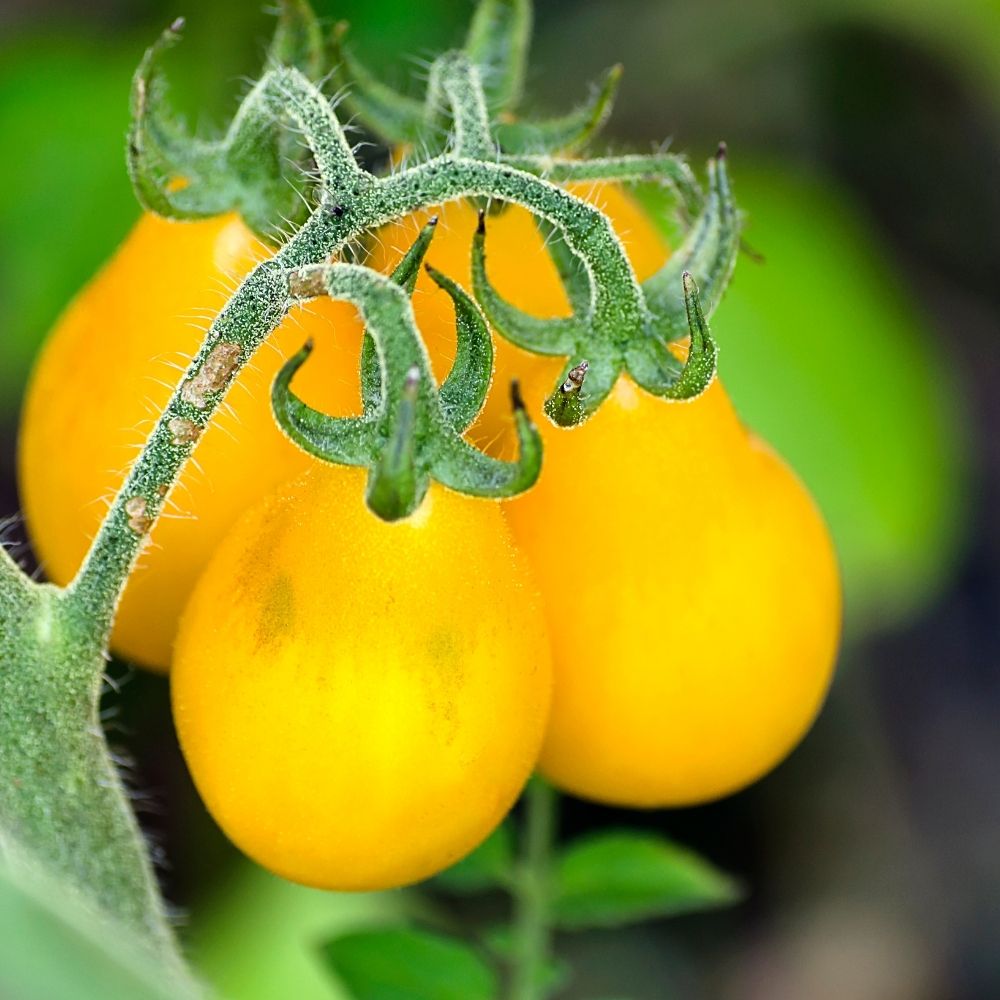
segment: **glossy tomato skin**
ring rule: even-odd
[[[649,396],[623,377],[604,406],[583,426],[571,431],[547,427],[542,475],[535,489],[504,506],[517,540],[529,556],[542,588],[554,659],[556,693],[539,768],[558,786],[581,797],[628,807],[684,806],[711,800],[738,790],[773,768],[802,737],[818,711],[831,678],[840,631],[841,603],[837,560],[825,524],[805,489],[780,458],[742,426],[718,380],[693,403],[671,403]]]
[[[467,498],[435,486],[412,518],[391,525],[377,519],[363,504],[363,472],[316,464],[302,477],[247,513],[216,551],[183,617],[170,683],[180,742],[199,791],[220,826],[245,853],[285,878],[328,889],[369,891],[424,879],[464,856],[500,822],[535,765],[547,715],[551,678],[547,638],[536,592],[498,504]]]
[[[267,252],[235,215],[184,224],[143,215],[114,257],[70,305],[47,340],[35,368],[25,402],[19,448],[19,484],[28,527],[45,572],[54,583],[65,585],[74,575],[106,509],[213,318],[250,268]],[[113,650],[145,666],[166,670],[181,608],[216,543],[248,504],[304,469],[308,459],[279,432],[270,413],[269,386],[284,356],[293,353],[313,334],[318,348],[296,380],[296,392],[329,412],[351,412],[357,409],[357,356],[361,328],[351,307],[323,300],[293,313],[242,372],[174,490],[122,598],[112,638]]]

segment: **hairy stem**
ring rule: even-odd
[[[648,319],[643,296],[622,245],[607,217],[598,209],[567,191],[530,174],[508,166],[471,159],[442,157],[408,169],[383,182],[382,193],[388,221],[424,207],[463,197],[482,196],[516,203],[557,226],[571,251],[580,258],[591,277],[593,323],[624,344],[643,335]]]
[[[97,712],[105,663],[102,644],[93,636],[93,623],[79,613],[57,587],[33,584],[23,576],[16,587],[0,587],[0,756],[4,778],[0,783],[0,838],[4,865],[34,881],[43,876],[58,881],[60,893],[79,903],[112,938],[146,953],[185,997],[196,990],[188,980],[158,891],[157,880],[116,762],[109,753]]]
[[[549,908],[551,892],[550,881],[551,854],[557,815],[557,791],[537,776],[530,783],[525,796],[526,810],[523,855],[515,889],[514,958],[510,1000],[539,1000],[547,995],[545,980],[550,941]]]
[[[295,270],[331,258],[350,240],[421,208],[465,197],[486,196],[513,202],[552,222],[563,232],[567,245],[585,261],[593,276],[593,313],[597,322],[627,340],[644,327],[646,318],[642,295],[621,244],[604,214],[583,200],[539,178],[497,164],[468,159],[443,157],[404,171],[384,181],[341,173],[337,184],[298,233],[274,257],[258,265],[245,280],[212,325],[202,347],[166,406],[103,523],[70,591],[70,599],[99,624],[105,637],[109,634],[114,611],[137,555],[201,434],[224,397],[225,390],[294,304],[288,281]]]

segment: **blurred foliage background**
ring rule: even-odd
[[[791,460],[818,498],[834,530],[846,576],[848,640],[830,704],[805,744],[773,775],[744,793],[705,808],[631,816],[567,800],[563,825],[567,833],[625,821],[660,829],[744,878],[751,893],[738,908],[619,932],[592,932],[561,943],[578,970],[567,998],[775,1000],[986,1000],[1000,995],[1000,797],[995,776],[1000,755],[1000,534],[995,513],[1000,492],[998,316],[1000,240],[1000,2],[988,0],[619,0],[615,3],[540,0],[530,103],[556,112],[573,104],[602,68],[620,60],[627,70],[617,110],[601,142],[643,150],[671,135],[698,167],[722,137],[729,142],[736,195],[749,216],[746,240],[764,262],[745,256],[713,326],[722,345],[721,372],[746,420]],[[185,40],[169,58],[177,102],[205,130],[220,120],[261,62],[268,16],[247,0],[204,0],[185,9],[152,0],[0,0],[0,340],[0,512],[18,510],[13,471],[18,406],[33,355],[60,309],[122,239],[137,214],[122,157],[130,73],[148,42],[179,12],[189,16]],[[197,804],[173,741],[165,683],[122,665],[117,738],[136,760],[136,779],[158,807],[143,819],[164,850],[166,891],[182,915],[191,955],[207,977],[232,998],[338,997],[319,965],[314,945],[335,930],[427,905],[402,892],[380,897],[337,897],[283,884],[236,857]],[[321,15],[349,19],[358,52],[399,86],[410,86],[425,54],[459,41],[472,5],[466,0],[316,0]],[[438,918],[489,917],[489,899],[471,913],[438,901]],[[8,536],[23,541],[16,519]]]

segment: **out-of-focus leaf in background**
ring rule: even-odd
[[[403,928],[391,928],[355,932],[331,940],[323,947],[326,959],[336,974],[350,989],[355,1000],[498,1000],[499,990],[496,975],[472,947],[460,941],[422,930]]]
[[[766,257],[761,266],[745,260],[715,321],[722,352],[722,374],[744,419],[784,456],[814,492],[830,523],[844,572],[848,622],[854,628],[885,624],[925,604],[953,566],[956,545],[963,532],[966,445],[952,355],[919,312],[886,251],[849,198],[828,178],[807,176],[778,167],[756,168],[748,164],[740,173],[739,193],[749,217],[746,239]]]
[[[334,894],[287,882],[245,861],[239,861],[194,915],[184,934],[190,958],[199,974],[222,996],[250,1000],[274,1000],[286,997],[298,1000],[353,1000],[352,996],[334,982],[326,965],[322,948],[331,937],[374,922],[398,921],[412,911],[412,901],[405,893],[365,894]]]
[[[103,925],[95,924],[92,914],[63,890],[25,873],[16,878],[0,864],[0,996],[7,1000],[182,1000],[183,995],[148,970],[135,946],[120,929],[114,935]]]
[[[111,46],[99,61],[92,58],[75,42],[39,38],[30,45],[4,46],[0,53],[0,132],[4,137],[5,154],[0,160],[0,225],[4,246],[0,254],[0,310],[4,327],[0,339],[0,411],[8,419],[19,399],[28,368],[42,335],[68,301],[122,237],[138,209],[124,173],[124,136],[128,118],[127,86],[135,55],[125,46]],[[107,168],[113,158],[122,164],[118,176]]]

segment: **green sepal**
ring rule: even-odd
[[[475,13],[463,51],[442,54],[431,65],[426,95],[423,100],[401,93],[377,78],[352,52],[344,41],[348,28],[346,21],[338,24],[331,33],[330,44],[334,78],[345,94],[345,105],[362,123],[388,144],[415,147],[417,156],[425,158],[443,151],[449,132],[456,141],[454,148],[463,155],[482,155],[498,146],[507,153],[553,153],[580,149],[604,123],[610,113],[622,72],[620,65],[608,69],[588,99],[567,115],[544,121],[512,120],[510,114],[521,96],[530,39],[532,15],[529,0],[482,0]],[[473,130],[464,126],[475,119]]]
[[[380,407],[382,398],[382,375],[376,345],[371,333],[366,330],[362,342],[360,372],[363,413],[372,413]],[[421,265],[425,257],[438,223],[438,216],[433,216],[421,230],[416,239],[394,270],[390,279],[402,287],[409,295],[413,293]]]
[[[468,429],[482,410],[492,382],[494,354],[492,339],[486,322],[477,304],[457,283],[428,264],[427,273],[438,286],[450,296],[454,305],[456,321],[456,355],[451,370],[441,386],[439,393],[442,413],[446,421],[459,433]]]
[[[709,182],[708,195],[704,208],[682,244],[658,272],[641,284],[653,319],[653,330],[661,340],[674,340],[687,335],[689,328],[687,308],[679,293],[682,273],[690,272],[700,289],[701,307],[709,317],[719,302],[732,275],[740,245],[740,220],[728,176],[725,145],[720,145],[718,153],[708,164]]]
[[[278,23],[268,50],[268,60],[269,65],[292,66],[298,69],[311,80],[320,80],[327,69],[327,48],[323,30],[308,0],[281,0],[277,11]]]
[[[544,318],[532,316],[503,299],[489,281],[486,271],[485,250],[485,215],[481,211],[472,249],[472,275],[475,294],[489,322],[514,344],[533,353],[554,356],[569,356],[555,389],[545,402],[543,410],[554,424],[564,427],[574,426],[586,420],[606,398],[627,362],[624,345],[631,344],[632,338],[623,337],[621,325],[615,322],[613,306],[605,289],[603,292],[604,309],[597,308],[598,290],[582,261],[577,269],[570,258],[579,259],[567,246],[561,246],[555,253],[556,266],[566,285],[567,293],[575,307],[573,317]],[[549,244],[558,242],[557,232]],[[645,339],[640,333],[636,339]]]
[[[695,398],[707,389],[715,374],[717,366],[718,346],[710,332],[700,301],[698,287],[692,275],[685,271],[682,276],[683,297],[690,340],[686,359],[682,362],[673,355],[665,345],[651,337],[630,346],[627,355],[628,370],[637,383],[652,394],[672,400],[687,400]]]
[[[708,328],[699,295],[698,275],[707,283],[707,303],[714,308],[729,280],[739,246],[739,218],[728,180],[724,146],[709,164],[710,192],[682,247],[642,288],[646,321],[639,334],[613,322],[614,309],[605,289],[603,314],[596,301],[602,291],[582,259],[564,243],[557,228],[545,219],[536,220],[574,312],[571,317],[542,318],[527,314],[502,298],[487,278],[485,254],[485,216],[481,212],[479,227],[472,243],[473,289],[489,321],[514,344],[533,353],[569,357],[556,388],[544,403],[545,414],[558,426],[569,427],[583,422],[600,406],[624,370],[645,390],[669,400],[693,399],[708,387],[716,371],[717,346]],[[609,161],[608,170],[630,180],[648,174],[684,181],[688,172],[682,161],[661,155],[650,158],[632,158]],[[684,361],[674,356],[666,344],[690,333],[690,348]],[[573,170],[566,169],[564,177],[575,179]],[[688,195],[686,204],[703,201]],[[543,157],[532,162],[541,170]]]
[[[289,388],[292,377],[307,355],[306,349],[287,362],[278,374],[271,395],[276,422],[294,442],[314,456],[336,463],[366,466],[369,470],[368,505],[378,516],[391,521],[409,516],[419,505],[432,478],[459,492],[484,497],[508,497],[529,488],[537,479],[541,462],[541,440],[515,390],[512,395],[521,453],[515,462],[500,461],[480,452],[462,438],[454,404],[445,406],[431,375],[429,358],[419,335],[408,294],[400,284],[368,268],[342,263],[303,268],[289,275],[290,297],[301,300],[322,294],[352,302],[358,309],[376,348],[380,378],[379,405],[368,409],[361,417],[330,417],[305,405]],[[490,373],[481,365],[482,343],[476,349],[459,353],[460,370],[454,377],[464,380],[471,399],[481,399],[488,388]],[[456,300],[459,326],[474,318],[475,305],[468,298]],[[460,335],[482,336],[484,325],[481,319]]]
[[[559,356],[571,353],[576,345],[585,335],[584,326],[577,317],[540,318],[527,313],[505,300],[490,282],[487,272],[485,243],[486,235],[485,212],[479,211],[479,222],[472,244],[472,279],[474,292],[481,308],[492,326],[502,333],[505,338],[517,346],[536,354]],[[588,277],[587,281],[586,308],[590,307],[591,291]],[[582,297],[574,291],[574,297],[579,303]],[[575,257],[567,248],[565,253]]]
[[[528,120],[501,121],[496,127],[496,135],[500,146],[506,153],[515,154],[523,153],[530,154],[545,151],[567,153],[581,149],[601,129],[611,114],[624,68],[617,64],[608,69],[593,87],[590,95],[580,106],[563,116],[538,121]]]
[[[314,347],[311,339],[284,364],[275,377],[271,392],[271,402],[276,421],[284,431],[301,449],[314,456],[328,461],[351,466],[368,466],[372,451],[374,430],[371,422],[359,417],[345,417],[334,420],[303,403],[289,388],[295,375],[311,354]]]
[[[385,521],[395,521],[406,517],[418,507],[425,496],[429,483],[429,476],[417,467],[417,446],[416,437],[421,375],[420,368],[416,364],[408,370],[401,392],[389,410],[387,422],[388,435],[370,469],[366,500],[370,509]]]
[[[528,415],[516,380],[511,383],[510,396],[518,443],[518,458],[514,461],[505,461],[488,456],[459,437],[442,439],[434,472],[435,478],[443,484],[457,491],[470,495],[495,499],[515,496],[531,488],[540,476],[542,457],[542,444],[540,434]]]
[[[465,53],[481,70],[483,88],[490,110],[495,113],[513,110],[521,99],[526,71],[532,31],[533,12],[531,0],[480,0],[471,22],[464,48]]]
[[[315,201],[307,172],[308,153],[280,120],[273,95],[262,97],[260,84],[250,92],[240,106],[224,136],[210,142],[193,137],[170,107],[161,62],[164,53],[179,40],[184,21],[178,18],[146,52],[133,77],[127,159],[130,178],[139,201],[148,210],[172,219],[199,219],[237,210],[255,233],[271,244],[280,243],[285,227],[299,228]],[[284,0],[269,59],[301,70],[307,77],[323,69],[324,52],[317,22],[305,0]]]
[[[223,158],[218,146],[193,139],[168,104],[166,83],[160,64],[163,54],[180,40],[184,18],[177,18],[146,51],[133,76],[130,103],[131,118],[127,146],[128,172],[138,199],[146,209],[170,218],[195,219],[219,214],[227,209],[232,196],[217,179]]]
[[[349,28],[347,21],[340,21],[329,36],[334,80],[344,92],[344,105],[348,111],[389,144],[422,144],[429,132],[425,103],[400,93],[378,79],[351,51],[344,40]]]

